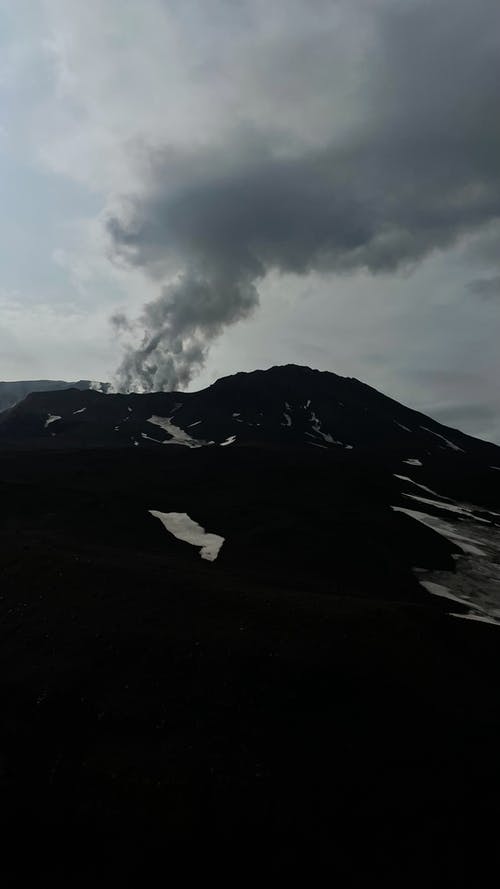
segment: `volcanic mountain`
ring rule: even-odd
[[[500,449],[409,409],[356,380],[293,365],[227,377],[197,393],[109,394],[77,388],[32,393],[0,415],[2,710],[4,717],[0,746],[4,761],[2,828],[12,847],[20,834],[36,845],[39,868],[55,835],[65,874],[74,881],[83,846],[119,855],[124,843],[141,850],[140,864],[157,856],[190,865],[193,842],[206,865],[223,843],[225,862],[239,867],[252,848],[252,861],[278,875],[305,858],[326,856],[335,837],[334,868],[344,886],[360,841],[369,854],[357,865],[371,876],[382,863],[387,835],[402,860],[436,861],[431,850],[439,843],[444,873],[454,874],[457,836],[465,842],[480,827],[482,841],[498,817],[500,710],[498,703],[500,608]],[[481,788],[486,780],[490,789],[485,806]]]
[[[313,447],[331,451],[360,449],[405,454],[436,456],[450,451],[481,460],[498,460],[498,448],[454,430],[400,404],[357,380],[293,365],[222,378],[205,390],[193,393],[177,392],[145,394],[109,395],[79,385],[49,392],[35,391],[0,416],[0,442],[40,447],[50,445],[59,448],[179,445],[191,448],[216,445],[271,446],[289,448]]]

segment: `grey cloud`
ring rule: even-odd
[[[144,332],[140,349],[129,348],[118,374],[120,386],[148,389],[186,385],[203,363],[209,344],[227,326],[247,316],[258,304],[258,283],[271,270],[304,274],[312,270],[345,272],[364,268],[374,274],[414,265],[433,250],[448,247],[461,237],[500,217],[500,119],[497,113],[497,92],[500,79],[500,8],[496,1],[416,0],[407,4],[389,2],[373,3],[368,42],[348,124],[336,130],[336,111],[332,105],[331,122],[317,119],[318,138],[301,145],[294,130],[287,150],[285,137],[265,120],[233,128],[219,145],[202,146],[182,153],[167,146],[144,150],[144,186],[108,216],[107,227],[114,255],[169,283],[163,286],[157,300],[147,305],[138,321]],[[318,35],[316,48],[322,62],[314,61],[311,89],[317,90],[320,68],[326,108],[329,85],[326,73],[331,58],[331,73],[337,75],[334,35]],[[300,96],[307,97],[307,65],[301,65]],[[294,29],[294,50],[303,59]],[[309,34],[306,51],[314,52]]]
[[[495,276],[484,278],[480,278],[470,281],[467,286],[469,292],[486,300],[500,299],[500,275],[495,275]]]
[[[127,332],[131,330],[131,324],[127,316],[124,312],[116,312],[110,317],[110,321],[112,325],[117,333]]]
[[[465,422],[475,422],[490,421],[494,421],[497,416],[497,412],[491,404],[474,403],[458,404],[439,406],[438,410],[441,420],[449,425],[455,424],[460,427]]]
[[[455,404],[432,406],[428,408],[430,414],[444,424],[483,438],[490,441],[498,442],[500,433],[498,418],[498,405],[473,402],[468,402],[461,404]]]

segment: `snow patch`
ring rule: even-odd
[[[454,613],[450,612],[450,615],[453,617],[482,622],[498,626],[500,625],[500,621],[492,617],[470,611],[469,613]]]
[[[430,581],[420,580],[420,585],[424,587],[427,591],[433,595],[449,599],[458,603],[463,604],[463,600],[453,594],[449,588],[441,584]]]
[[[79,414],[85,412],[87,408],[85,407],[82,408],[77,410],[76,409],[73,413],[73,415]]]
[[[480,604],[474,603],[468,599],[461,598],[453,593],[447,586],[426,580],[419,580],[420,584],[432,595],[434,595],[451,600],[469,608],[473,605],[473,610],[470,610],[466,613],[460,613],[450,612],[450,616],[463,619],[472,620],[488,623],[496,626],[500,625],[500,621],[494,617],[484,613],[483,612]]]
[[[416,482],[409,477],[401,475],[394,473],[394,477],[412,484],[415,486],[432,494],[435,496],[442,496],[444,495],[439,495],[431,489],[422,484]]]
[[[213,444],[214,442],[208,442],[192,438],[182,429],[174,424],[171,417],[165,418],[154,415],[146,421],[161,428],[169,434],[171,438],[161,443],[165,445],[173,444],[186,446],[190,448],[197,448]]]
[[[468,614],[452,614],[457,617],[483,621],[500,625],[500,538],[498,527],[487,522],[481,525],[477,525],[477,517],[467,512],[465,505],[456,507],[464,511],[457,516],[459,524],[453,524],[451,517],[449,521],[417,511],[393,506],[393,510],[402,512],[426,525],[461,549],[463,554],[454,554],[455,570],[432,570],[417,568],[413,569],[423,587],[429,592],[459,602],[468,609]],[[440,508],[445,507],[451,508],[453,504],[440,504]]]
[[[326,442],[337,445],[343,447],[347,449],[351,449],[354,447],[334,439],[330,433],[326,433],[321,430],[321,422],[316,415],[314,411],[310,413],[312,426],[315,435],[321,436]],[[313,433],[305,433],[311,435]]]
[[[465,453],[465,451],[461,448],[441,434],[434,431],[424,426],[420,426],[421,429],[428,432],[444,441],[447,446],[452,449],[459,452]]]
[[[394,424],[405,431],[411,433],[412,431],[411,429],[395,420],[393,420]]]
[[[428,499],[417,495],[407,494],[405,493],[403,496],[410,498],[419,502],[425,504],[460,515],[464,516],[478,522],[489,524],[488,520],[476,516],[468,509],[462,506],[451,503],[445,503],[441,501]]]
[[[224,441],[220,443],[220,446],[226,446],[232,444],[236,439],[236,435],[231,435],[233,436],[230,436]]]
[[[280,424],[283,426],[290,427],[292,426],[292,422],[290,414],[283,412],[283,416],[285,420],[285,422]]]
[[[423,465],[421,461],[419,459],[415,458],[408,458],[401,461],[409,465],[418,466],[422,467],[421,466]]]
[[[165,513],[154,510],[149,510],[150,514],[154,517],[159,519],[167,530],[178,539],[200,548],[200,554],[201,558],[209,561],[215,561],[224,542],[224,537],[211,533],[207,533],[203,527],[193,520],[185,513],[179,513],[173,512]]]
[[[476,541],[470,538],[457,533],[453,525],[443,520],[419,511],[408,509],[403,507],[391,506],[394,511],[401,512],[429,527],[437,533],[454,543],[466,553],[473,555],[483,556],[487,554],[476,545]]]
[[[45,422],[44,427],[45,428],[46,428],[52,423],[58,420],[62,419],[62,417],[58,415],[55,415],[49,414]]]

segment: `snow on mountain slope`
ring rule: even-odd
[[[500,625],[500,513],[468,503],[451,502],[450,498],[432,499],[403,491],[401,496],[415,502],[410,506],[392,506],[393,511],[400,513],[430,528],[437,534],[454,544],[460,552],[454,555],[455,571],[428,571],[415,565],[414,570],[424,588],[431,594],[449,598],[468,607],[467,618],[486,621]],[[400,480],[413,486],[418,484],[409,477],[394,475]],[[440,498],[439,495],[422,485],[417,486]],[[465,616],[461,614],[452,614],[457,617]]]
[[[444,426],[400,404],[359,381],[292,365],[225,377],[206,389],[195,393],[105,394],[93,388],[30,393],[24,400],[0,415],[0,449],[83,451],[95,449],[133,451],[138,460],[156,450],[164,464],[181,459],[185,478],[200,462],[204,465],[198,505],[205,505],[208,479],[219,479],[213,499],[216,503],[228,472],[235,473],[230,492],[239,490],[248,468],[262,453],[294,464],[286,483],[293,491],[299,480],[321,469],[321,481],[307,493],[317,508],[325,499],[330,511],[322,519],[328,528],[334,514],[344,533],[350,535],[352,514],[356,515],[352,535],[361,521],[364,534],[377,539],[379,550],[385,547],[378,535],[395,528],[405,541],[402,553],[392,550],[389,558],[404,558],[410,572],[426,567],[425,583],[445,587],[469,608],[473,597],[475,614],[494,616],[500,606],[497,535],[500,506],[500,448]],[[272,476],[250,488],[252,495],[267,502],[277,483]],[[283,522],[305,523],[299,501],[275,525],[278,536]],[[231,528],[240,509],[236,502],[228,507],[226,519]],[[224,560],[230,560],[239,536],[231,534],[231,543],[224,549]],[[327,492],[325,479],[333,472],[336,484]],[[184,509],[183,499],[169,511]],[[435,550],[436,559],[422,556]],[[355,546],[346,538],[341,546]],[[197,510],[197,502],[184,508]],[[331,534],[338,535],[339,524]]]
[[[488,453],[490,465],[498,464],[498,448],[446,427],[400,404],[356,380],[292,365],[223,378],[207,389],[192,393],[114,394],[105,395],[95,390],[82,391],[75,389],[30,394],[20,403],[0,415],[0,444],[7,441],[60,447],[125,446],[155,447],[167,443],[193,448],[237,440],[236,447],[263,445],[311,449],[310,444],[332,452],[379,449],[397,454],[408,465],[421,467],[430,456],[445,455],[464,457]],[[58,416],[56,442],[51,442],[53,429],[47,431],[46,420]],[[152,422],[159,428],[154,435],[151,431]]]
[[[156,416],[149,417],[147,422],[157,426],[167,432],[170,437],[162,442],[164,444],[175,444],[195,448],[201,447],[208,444],[213,444],[213,442],[205,442],[192,437],[177,425],[173,423],[171,417],[167,418]]]

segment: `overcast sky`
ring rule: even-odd
[[[500,3],[491,0],[78,0],[0,0],[0,379],[63,378],[117,379],[123,387],[202,386],[227,373],[292,362],[357,377],[452,426],[500,442],[500,248]]]

